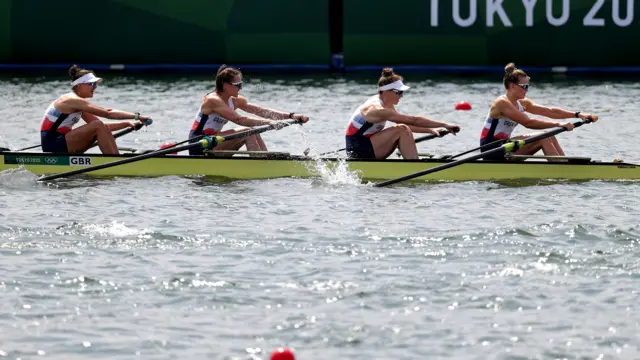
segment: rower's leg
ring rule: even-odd
[[[544,155],[549,156],[564,156],[564,153],[560,147],[555,137],[551,137],[534,142],[526,145],[514,153],[516,155],[533,155],[542,149]],[[534,134],[530,135],[520,136],[513,138],[516,139],[523,139],[536,135]],[[557,161],[562,162],[565,160],[549,160],[552,161]]]
[[[565,154],[556,137],[554,136],[550,138],[549,138],[555,149],[557,154],[561,156],[565,156]]]
[[[68,151],[74,153],[83,153],[88,150],[89,146],[97,139],[98,145],[103,154],[119,154],[115,139],[111,132],[102,121],[93,121],[89,123],[72,130],[65,135]]]
[[[255,140],[251,142],[252,135],[247,137],[239,138],[231,140],[225,141],[215,147],[214,150],[239,150],[241,147],[246,145],[248,151],[253,151],[258,150]],[[236,133],[244,131],[251,129],[247,127],[239,127],[241,128],[231,129],[219,133],[220,136],[230,135]],[[231,154],[227,155],[217,154],[215,156],[222,157],[229,157],[233,155]]]
[[[258,145],[258,149],[256,150],[264,151],[268,151],[266,145],[263,140],[259,134],[257,134],[252,136],[253,138],[254,136]]]
[[[411,129],[403,123],[395,126],[385,129],[373,135],[370,139],[377,159],[385,159],[398,147],[404,159],[418,159],[418,155],[417,150]]]

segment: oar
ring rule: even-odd
[[[129,128],[114,134],[114,138],[118,138],[119,137],[127,134],[135,130],[139,130],[144,124],[140,123],[136,125],[135,129],[133,128]],[[23,151],[33,149],[41,146],[41,144],[37,144],[39,145],[36,145],[20,149],[13,151],[20,152],[18,151]],[[152,121],[151,119],[148,119],[144,121],[146,125],[151,125]],[[98,145],[98,144],[99,143],[95,142],[88,148],[92,148]]]
[[[381,182],[373,185],[375,187],[382,187],[437,172],[481,158],[485,156],[502,152],[509,153],[517,150],[523,147],[524,145],[538,141],[558,134],[567,131],[566,127],[562,127],[531,137],[521,140],[510,141],[497,148],[459,160],[448,163],[432,168],[402,177]],[[581,125],[597,121],[597,116],[594,120],[590,118],[573,123],[574,127],[580,127]]]
[[[442,137],[450,133],[448,130],[441,130],[443,131],[439,131],[440,136],[434,134],[422,136],[414,139],[414,140],[416,144],[425,141],[430,140],[436,138]],[[329,152],[322,153],[317,156],[320,157],[326,155],[340,152],[346,150],[346,148],[342,148],[337,150]],[[453,133],[457,133],[459,131],[459,127],[455,132]]]
[[[510,140],[504,140],[500,139],[473,149],[451,156],[443,156],[442,159],[445,159],[450,160],[476,151],[479,150],[489,149],[494,146],[501,143],[505,143],[509,141]]]
[[[301,123],[300,120],[294,119],[295,120],[291,120],[281,121],[278,126],[273,127],[272,125],[264,125],[253,128],[254,129],[258,129],[265,128],[269,130],[271,129],[280,128],[288,126],[292,124]],[[199,135],[192,138],[175,143],[167,146],[162,149],[165,149],[174,148],[179,145],[189,142],[194,142],[199,140],[206,136],[207,135]]]
[[[134,128],[129,127],[129,128],[120,131],[114,134],[113,135],[115,139],[125,135],[134,131],[141,130],[142,126],[146,125],[148,126],[152,124],[152,119],[146,119],[148,120],[144,120],[144,123],[140,122],[137,123]],[[95,142],[91,145],[90,145],[88,149],[90,149],[98,145],[97,141],[93,141]]]
[[[236,133],[224,136],[216,136],[214,137],[204,136],[197,142],[177,147],[166,148],[149,153],[143,154],[136,156],[103,164],[42,177],[37,181],[47,181],[70,176],[107,168],[134,162],[174,152],[178,152],[200,147],[207,150],[211,150],[221,142],[234,139],[248,136],[264,132],[269,130],[283,127],[300,122],[297,118],[292,120],[282,121],[277,125],[269,125],[259,126],[246,131]]]
[[[41,144],[37,144],[39,145],[36,145],[20,149],[17,150],[13,150],[17,152],[22,151],[33,149],[41,146]]]

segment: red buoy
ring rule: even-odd
[[[471,104],[466,101],[461,101],[455,105],[455,110],[460,110],[467,111],[472,109]]]
[[[295,360],[295,357],[292,351],[286,348],[284,348],[280,347],[272,352],[271,356],[271,360]]]
[[[170,141],[168,142],[163,143],[160,147],[160,149],[164,149],[174,145],[175,143]],[[172,152],[174,153],[169,153],[172,154],[177,155],[178,153],[176,152]]]

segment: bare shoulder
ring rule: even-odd
[[[376,113],[381,112],[386,112],[384,111],[388,109],[385,109],[382,105],[378,104],[366,104],[368,105],[364,105],[361,109],[361,113],[366,114],[374,112]]]
[[[248,104],[248,100],[243,96],[239,95],[236,97],[231,97],[232,100],[235,106],[241,108],[247,105]]]
[[[532,99],[526,98],[519,100],[519,102],[524,108],[525,109],[532,106],[533,105],[535,105],[535,103]]]
[[[89,101],[85,99],[72,92],[61,96],[60,97],[58,100],[60,102],[87,102]]]
[[[78,96],[74,93],[71,93],[60,96],[54,103],[57,109],[65,113],[69,113],[78,111],[85,106],[90,103],[88,100]]]

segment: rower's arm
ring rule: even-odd
[[[571,112],[560,108],[554,107],[548,107],[537,104],[531,99],[524,99],[520,101],[523,106],[527,112],[538,115],[543,116],[554,119],[564,119],[571,118],[575,117],[575,112]]]
[[[531,118],[526,114],[521,112],[516,109],[514,105],[507,100],[500,102],[496,104],[501,114],[518,123],[529,129],[546,129],[556,127],[560,127],[565,125],[557,122],[547,121]]]
[[[224,118],[238,125],[251,127],[263,125],[274,125],[279,124],[274,120],[262,119],[245,116],[240,115],[220,101],[208,100],[214,102],[206,105],[212,105],[210,109]],[[203,106],[203,110],[207,109]]]
[[[407,125],[413,133],[429,133],[434,134],[434,130],[433,128],[419,127],[420,126]],[[441,131],[443,130],[441,129],[440,129]]]
[[[77,99],[73,99],[67,100],[67,104],[77,110],[74,111],[80,111],[95,115],[96,116],[111,119],[119,120],[132,119],[136,119],[136,114],[109,108],[104,108],[91,103],[87,100],[78,98]]]
[[[455,125],[443,122],[436,121],[422,116],[413,116],[401,114],[396,111],[389,109],[384,109],[391,111],[387,119],[394,122],[398,123],[402,123],[408,125],[412,127],[421,128],[432,128],[443,127],[448,129],[459,128]],[[429,132],[427,131],[416,131],[419,132]]]
[[[82,118],[87,124],[92,122],[95,121],[100,121],[98,117],[92,114],[87,112],[83,112],[82,114]]]
[[[291,113],[287,113],[253,104],[249,103],[246,99],[242,97],[238,97],[236,104],[237,107],[249,113],[257,115],[261,117],[276,120],[282,120],[290,118]]]

